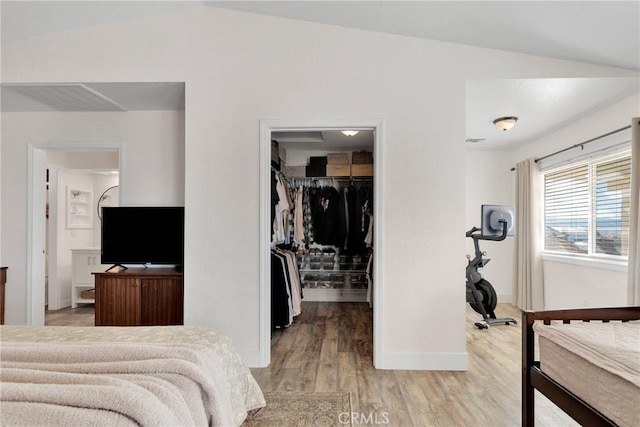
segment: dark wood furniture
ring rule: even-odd
[[[624,307],[620,308],[577,309],[534,312],[530,311],[523,311],[522,324],[522,426],[527,427],[534,427],[534,389],[539,391],[581,425],[598,426],[615,426],[615,423],[554,380],[543,372],[540,367],[540,362],[535,360],[535,338],[533,325],[536,320],[541,321],[547,325],[553,320],[561,321],[566,324],[572,321],[627,321],[640,319],[640,307]]]
[[[0,267],[0,325],[4,325],[5,305],[5,289],[6,277],[7,267]]]
[[[130,268],[119,272],[105,272],[93,273],[95,277],[95,326],[136,326],[159,325],[183,325],[183,274],[173,269],[147,268]]]

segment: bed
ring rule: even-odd
[[[0,330],[0,425],[193,425],[238,426],[245,420],[248,412],[264,406],[265,400],[257,383],[227,337],[204,328],[191,326],[113,327],[77,327],[69,326],[51,327],[2,326]]]
[[[617,308],[579,309],[533,312],[523,310],[522,329],[522,425],[526,427],[534,426],[534,392],[536,389],[583,426],[640,426],[640,334],[640,306]]]

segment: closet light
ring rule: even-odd
[[[360,132],[356,130],[343,130],[340,132],[346,136],[354,136]]]
[[[506,131],[512,129],[515,125],[518,119],[518,117],[512,116],[508,116],[506,117],[502,117],[494,120],[493,123],[499,130]]]

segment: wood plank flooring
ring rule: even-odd
[[[264,391],[351,391],[354,426],[426,427],[431,426],[479,426],[486,427],[519,426],[521,417],[521,366],[521,326],[496,325],[487,330],[478,330],[472,324],[481,318],[467,304],[467,349],[469,357],[469,369],[465,372],[389,370],[375,370],[372,363],[372,312],[366,303],[341,303],[303,302],[303,312],[288,329],[274,332],[271,345],[272,353],[270,367],[250,370]],[[78,308],[46,312],[46,325],[93,325],[93,305],[86,305]],[[536,391],[536,422],[538,426],[578,426],[575,422]],[[509,304],[499,304],[496,312],[499,317],[513,317],[520,322],[520,311]]]
[[[467,305],[467,349],[469,357],[469,370],[465,372],[377,370],[372,367],[372,312],[366,303],[339,303],[303,302],[302,313],[289,328],[273,332],[272,340],[272,363],[268,368],[252,369],[255,378],[264,391],[351,391],[355,425],[384,425],[401,427],[446,426],[519,426],[521,422],[521,325],[496,325],[487,330],[479,330],[472,324],[482,318]],[[538,426],[578,426],[575,422],[536,391],[536,421]],[[520,310],[508,304],[500,304],[496,311],[499,317],[513,317],[520,323]]]
[[[94,326],[95,324],[94,316],[95,308],[94,304],[79,304],[77,308],[67,308],[59,310],[45,310],[45,326]]]

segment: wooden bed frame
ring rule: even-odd
[[[527,427],[533,427],[535,423],[534,410],[534,393],[536,389],[544,395],[581,425],[598,426],[615,426],[615,423],[541,371],[539,361],[534,360],[535,339],[533,325],[537,319],[547,325],[553,320],[558,320],[568,324],[571,320],[588,322],[592,320],[605,321],[627,321],[640,319],[640,307],[622,307],[620,308],[605,308],[561,310],[535,312],[531,311],[523,311],[522,318],[522,426]]]

